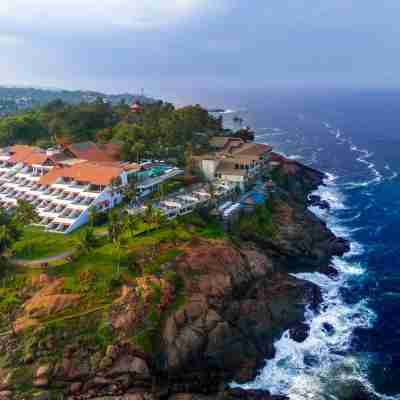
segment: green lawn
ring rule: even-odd
[[[78,241],[78,233],[75,233],[68,235],[46,232],[40,228],[32,227],[25,227],[22,238],[13,246],[16,253],[16,259],[33,260],[56,255],[70,250],[74,248]]]

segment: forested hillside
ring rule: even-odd
[[[78,104],[84,102],[93,102],[99,97],[110,103],[115,104],[122,102],[131,103],[134,101],[139,101],[143,103],[149,103],[154,102],[154,99],[142,95],[126,93],[120,94],[106,94],[99,92],[79,90],[48,89],[40,88],[18,87],[12,87],[0,86],[0,116],[19,111],[42,106],[54,100],[60,99],[69,104]]]
[[[105,103],[99,97],[94,103],[81,103],[77,105],[68,104],[60,100],[55,100],[40,108],[7,116],[0,119],[0,147],[18,143],[37,145],[44,148],[59,143],[69,143],[90,140],[100,142],[114,141],[122,145],[123,158],[133,161],[137,159],[138,154],[156,157],[182,157],[184,152],[185,144],[195,147],[208,143],[208,137],[222,130],[222,122],[208,114],[206,110],[197,105],[176,109],[171,103],[157,102],[141,105],[140,112],[133,112],[128,104],[120,103],[116,105]]]

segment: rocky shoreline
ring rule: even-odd
[[[240,242],[236,243],[223,239],[197,239],[187,243],[178,257],[164,268],[173,268],[183,281],[185,302],[162,321],[158,335],[158,347],[151,352],[147,352],[123,339],[109,346],[104,353],[99,354],[79,343],[62,349],[62,358],[57,363],[38,361],[34,357],[25,364],[35,366],[34,385],[41,390],[36,399],[50,399],[54,390],[65,393],[69,399],[132,399],[139,400],[165,398],[181,400],[224,398],[233,399],[283,400],[282,396],[270,396],[268,392],[228,389],[226,383],[233,381],[242,383],[252,380],[266,359],[274,356],[274,342],[288,329],[293,340],[302,341],[307,337],[307,327],[304,323],[305,307],[310,306],[317,310],[321,300],[320,289],[312,283],[293,277],[292,273],[304,271],[318,271],[322,273],[335,274],[329,262],[333,256],[343,255],[349,248],[347,241],[336,237],[323,222],[306,208],[311,203],[324,207],[320,199],[308,195],[323,183],[324,174],[293,161],[288,168],[285,188],[280,188],[275,195],[279,198],[273,217],[273,223],[277,228],[273,235],[261,237],[253,232],[240,233]],[[13,383],[6,370],[0,369],[0,398],[13,399]],[[121,309],[128,310],[134,294],[124,287],[120,299]],[[124,311],[117,319],[120,326],[129,325],[130,312]],[[0,342],[0,351],[6,351],[12,345],[4,340]],[[48,350],[52,351],[52,343],[46,343]],[[167,286],[161,296],[168,296]]]

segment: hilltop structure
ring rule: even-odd
[[[264,167],[268,165],[272,149],[269,145],[254,143],[245,143],[242,139],[234,137],[215,137],[210,140],[210,146],[215,151],[198,156],[193,157],[193,167],[201,172],[207,180],[212,181],[217,179],[234,184],[238,187],[243,190],[249,181],[257,176]]]
[[[89,210],[92,206],[99,211],[105,211],[113,207],[122,201],[124,188],[128,185],[129,180],[134,176],[138,196],[145,196],[155,191],[162,182],[172,177],[179,175],[182,171],[174,167],[170,167],[163,163],[155,165],[131,163],[118,160],[119,147],[111,143],[100,145],[90,142],[68,144],[57,149],[42,150],[38,148],[24,145],[16,145],[0,150],[0,206],[4,209],[11,209],[15,207],[19,198],[31,203],[36,209],[41,218],[39,225],[50,231],[68,234],[87,222],[89,217]]]

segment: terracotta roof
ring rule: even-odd
[[[85,142],[77,143],[66,145],[66,149],[70,151],[75,157],[89,161],[99,162],[106,161],[114,161],[118,160],[119,147],[117,151],[117,146],[110,143],[100,146],[93,142]]]
[[[268,152],[272,150],[272,147],[268,145],[264,144],[254,143],[246,143],[244,144],[238,148],[234,149],[233,150],[232,152],[234,156],[255,157],[259,157]]]
[[[55,163],[59,163],[68,160],[68,158],[64,153],[60,152],[59,153],[55,153],[49,156],[49,159],[53,160]]]
[[[49,158],[49,156],[45,153],[47,152],[39,151],[32,151],[23,161],[23,162],[29,165],[38,164],[42,164],[46,162]]]
[[[110,156],[117,160],[119,160],[120,159],[121,145],[112,142],[108,142],[99,146],[102,151],[104,151]]]
[[[34,151],[34,147],[29,146],[25,145],[14,145],[10,147],[11,158],[10,156],[10,161],[17,163],[23,161]]]
[[[84,162],[67,167],[55,168],[41,178],[39,182],[42,184],[54,184],[59,177],[64,177],[74,179],[78,181],[101,185],[108,185],[116,178],[121,175],[124,169],[121,165],[115,165],[91,162]]]
[[[60,167],[56,167],[52,169],[47,173],[40,178],[39,183],[43,185],[50,185],[56,182],[58,178],[59,178],[63,176],[63,172],[65,168]]]

